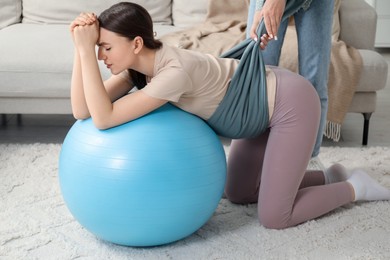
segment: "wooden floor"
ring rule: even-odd
[[[7,125],[0,125],[0,143],[62,143],[69,129],[74,122],[72,115],[23,115],[19,118],[15,115],[7,115]],[[378,92],[377,109],[375,113],[371,116],[368,142],[368,146],[390,146],[390,71],[385,89]],[[363,122],[363,116],[359,114],[348,113],[342,127],[342,136],[340,141],[336,143],[330,140],[324,139],[323,146],[360,147],[362,142]],[[385,57],[390,67],[390,49],[379,49],[378,51]]]

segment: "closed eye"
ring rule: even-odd
[[[111,48],[110,44],[109,44],[105,42],[101,42],[96,45],[99,47],[105,47],[103,48],[107,51],[111,50]]]

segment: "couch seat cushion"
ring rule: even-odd
[[[52,97],[59,98],[70,97],[70,87],[73,64],[74,50],[73,44],[70,35],[68,25],[54,24],[49,25],[29,24],[16,24],[0,30],[0,96],[11,97]],[[155,28],[158,37],[179,29],[172,26],[156,24]],[[103,79],[109,78],[110,73],[105,67],[103,62],[98,62],[103,74]]]
[[[68,25],[50,25],[16,24],[3,29],[0,32],[0,70],[0,95],[16,97],[22,96],[37,97],[64,97],[69,96],[70,78],[71,78],[73,58],[73,44],[70,36],[68,32]]]

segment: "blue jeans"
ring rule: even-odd
[[[313,0],[309,8],[305,11],[302,9],[294,15],[295,22],[297,33],[298,46],[299,74],[311,82],[319,96],[321,104],[321,116],[319,128],[316,141],[312,155],[313,158],[318,155],[321,147],[326,120],[328,107],[328,91],[327,87],[331,47],[331,35],[333,16],[334,0]],[[263,57],[266,64],[277,66],[279,62],[280,55],[285,33],[288,25],[288,19],[280,24],[278,32],[278,40],[269,42],[266,48],[263,52]],[[250,0],[250,5],[248,13],[248,20],[247,35],[249,38],[249,31],[252,24],[255,11],[255,4],[256,0]]]

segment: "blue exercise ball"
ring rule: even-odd
[[[74,217],[81,225],[101,239],[117,244],[131,246],[154,246],[173,242],[190,235],[204,225],[213,214],[222,196],[226,177],[226,159],[223,147],[219,139],[212,129],[201,119],[168,104],[136,120],[107,130],[99,130],[95,128],[91,119],[77,121],[69,131],[62,146],[59,162],[59,179],[62,195],[67,206]]]

